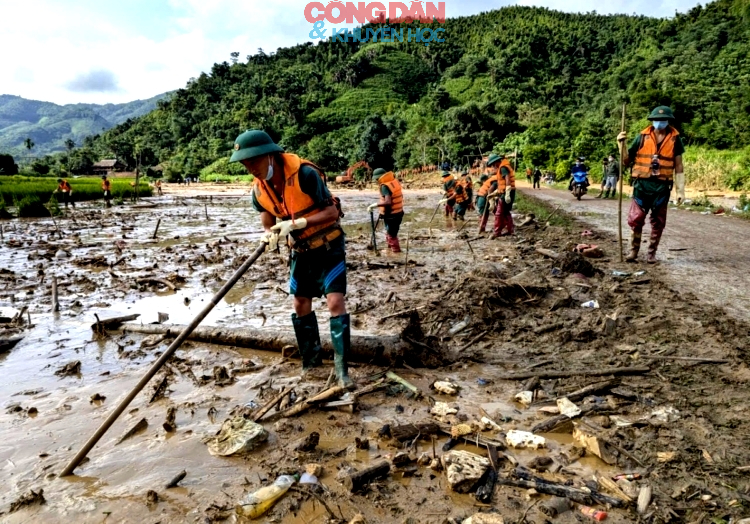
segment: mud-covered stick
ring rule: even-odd
[[[267,246],[265,241],[259,246],[214,296],[209,303],[178,336],[121,403],[115,409],[60,474],[60,476],[67,476],[72,474],[75,469],[124,411],[132,401],[195,329],[232,288],[252,265],[264,252]]]
[[[435,209],[428,225],[430,236],[432,236],[431,229],[431,224],[441,204],[439,201]]]
[[[152,236],[152,239],[156,239],[160,224],[161,220],[161,218],[160,217],[157,221],[157,223],[154,232]]]
[[[618,211],[618,232],[619,254],[619,261],[623,263],[623,245],[622,222],[623,180],[624,176],[623,167],[623,151],[626,146],[624,142],[620,145],[619,168],[619,188]],[[625,131],[626,108],[626,104],[623,104],[622,110],[621,127],[621,131]]]

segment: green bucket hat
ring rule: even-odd
[[[675,118],[672,111],[670,107],[666,106],[657,106],[649,115],[647,120],[674,120]]]
[[[441,174],[442,177],[444,178],[448,176],[452,176],[451,175],[448,171],[442,171]]]
[[[234,145],[234,151],[229,162],[235,162],[277,152],[283,152],[283,148],[274,143],[268,134],[260,130],[248,130],[238,136]]]
[[[373,179],[373,180],[377,181],[380,177],[388,173],[387,172],[386,170],[382,168],[378,168],[374,170],[372,175]]]
[[[487,167],[489,167],[498,162],[502,160],[504,157],[503,155],[499,155],[492,153],[489,157],[487,163]]]

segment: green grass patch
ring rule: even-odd
[[[0,177],[0,201],[9,206],[13,205],[17,207],[28,197],[25,205],[31,206],[34,198],[43,205],[51,199],[58,185],[57,178],[47,177],[49,178],[14,176],[9,177]],[[102,199],[101,178],[70,178],[68,180],[72,188],[72,199],[77,202]],[[134,191],[135,187],[130,185],[135,179],[110,179],[113,198],[129,199]],[[140,182],[139,187],[139,196],[146,197],[152,195],[152,188],[145,182]]]
[[[572,219],[564,212],[561,209],[554,213],[554,208],[545,202],[531,196],[516,191],[516,198],[513,208],[517,213],[526,214],[534,214],[538,222],[543,223],[549,221],[551,226],[571,227],[573,223]]]
[[[720,150],[699,146],[688,146],[683,156],[687,186],[703,190],[718,190],[729,189],[737,191],[750,189],[750,147],[743,150]]]

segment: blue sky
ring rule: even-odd
[[[310,25],[304,18],[305,0],[0,0],[0,94],[9,94],[64,104],[77,102],[116,103],[145,98],[184,86],[188,79],[210,69],[213,63],[228,60],[231,52],[238,51],[242,60],[262,47],[267,52],[309,40]],[[676,11],[684,12],[698,4],[697,0],[532,0],[456,1],[446,0],[446,15],[450,17],[474,14],[511,4],[536,5],[569,12],[634,13],[663,17],[673,16]]]

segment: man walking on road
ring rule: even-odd
[[[514,234],[514,223],[511,213],[512,207],[515,197],[515,180],[514,171],[510,163],[504,155],[491,154],[486,165],[489,167],[496,165],[496,171],[497,189],[494,193],[500,198],[495,210],[495,218],[492,238]],[[507,227],[507,233],[502,232]]]
[[[540,183],[542,176],[542,172],[537,166],[534,170],[533,175],[533,189],[540,189]]]
[[[612,192],[612,198],[616,198],[617,186],[620,175],[619,164],[615,159],[613,155],[609,155],[604,174],[604,184],[603,189],[605,190],[604,199],[609,198],[610,189]]]
[[[658,106],[647,117],[653,124],[646,128],[634,139],[629,148],[625,149],[627,134],[623,131],[617,137],[623,160],[623,166],[633,166],[633,197],[628,216],[628,223],[632,231],[630,253],[625,260],[632,262],[637,260],[642,238],[642,230],[647,216],[650,211],[651,235],[648,251],[647,262],[653,264],[657,262],[656,252],[666,224],[668,204],[673,184],[676,184],[678,206],[685,200],[685,180],[682,156],[684,152],[684,147],[678,132],[671,124],[674,120],[673,110],[666,106]]]
[[[372,212],[375,207],[379,207],[379,213],[384,223],[386,231],[386,241],[392,253],[401,253],[398,235],[400,227],[404,215],[403,194],[401,185],[392,171],[387,172],[381,168],[377,168],[373,173],[373,179],[379,184],[380,194],[379,202],[368,207],[368,211]]]
[[[259,213],[265,233],[261,239],[267,242],[269,251],[276,250],[279,240],[286,240],[291,252],[290,277],[290,292],[294,297],[294,311],[292,320],[303,364],[303,374],[322,363],[321,345],[316,315],[312,308],[312,299],[325,295],[330,315],[330,331],[333,348],[336,377],[341,386],[349,388],[354,386],[348,375],[347,358],[350,351],[350,318],[346,310],[346,270],[344,233],[340,223],[341,212],[338,200],[331,195],[324,181],[324,174],[317,166],[293,154],[286,154],[264,131],[248,130],[236,139],[230,162],[241,162],[255,178],[252,193],[253,206]]]

